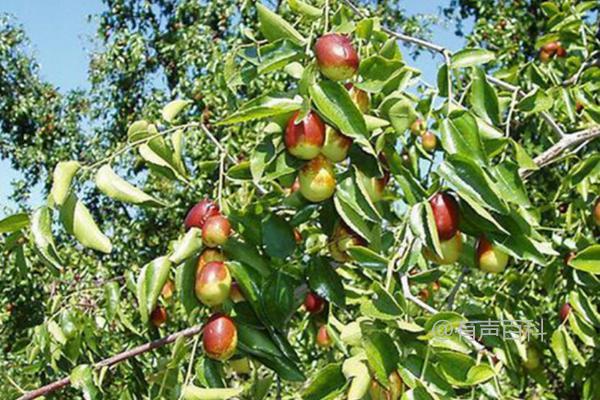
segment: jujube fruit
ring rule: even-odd
[[[213,216],[207,219],[202,230],[202,239],[204,244],[209,247],[214,247],[225,244],[231,233],[231,227],[228,219],[225,216],[219,215],[217,216]]]
[[[495,273],[503,272],[508,262],[509,258],[508,254],[503,251],[482,236],[478,240],[476,252],[476,265],[478,265],[480,269],[486,272]]]
[[[359,57],[350,40],[347,36],[334,33],[330,33],[322,36],[316,41],[315,48],[315,52],[317,63],[322,74],[328,78],[335,81],[345,80],[350,78],[357,72],[359,65]]]
[[[242,293],[238,283],[234,281],[232,281],[229,297],[235,303],[237,303],[245,301],[245,298]]]
[[[425,123],[422,119],[418,118],[410,125],[410,132],[417,136],[422,134],[426,129],[426,125]]]
[[[202,229],[207,219],[213,216],[220,215],[220,211],[218,206],[212,201],[208,199],[204,199],[192,207],[186,216],[184,223],[186,230],[194,227]]]
[[[370,98],[368,93],[356,87],[351,83],[347,83],[345,86],[349,93],[351,98],[361,113],[366,114],[370,111]]]
[[[300,193],[308,200],[312,202],[319,202],[329,198],[335,193],[336,181],[335,172],[333,166],[329,160],[320,154],[319,156],[307,162],[301,169],[299,173]]]
[[[232,280],[229,270],[223,262],[217,261],[208,262],[203,268],[198,269],[196,273],[195,290],[196,297],[204,304],[208,306],[216,306],[221,304],[229,297],[231,288]]]
[[[598,226],[600,226],[600,199],[598,199],[595,204],[593,212],[594,220],[595,224]]]
[[[329,335],[326,325],[321,325],[318,329],[316,336],[316,343],[319,347],[323,348],[327,348],[331,346],[332,342],[332,340]]]
[[[157,328],[163,325],[167,320],[167,312],[165,308],[160,306],[157,306],[152,312],[150,316],[151,323]]]
[[[379,384],[376,380],[372,380],[371,387],[370,385],[369,393],[371,400],[399,400],[404,392],[404,384],[402,379],[396,370],[389,375],[388,380],[388,389]]]
[[[332,162],[335,163],[341,162],[347,158],[348,152],[352,144],[352,139],[342,134],[332,127],[327,127],[326,130],[325,142],[320,152]]]
[[[454,236],[458,230],[460,214],[459,213],[459,208],[458,204],[453,196],[445,192],[441,192],[432,197],[429,202],[431,206],[439,238],[442,241],[448,240]]]
[[[571,311],[571,307],[569,303],[564,303],[560,309],[559,312],[559,318],[561,322],[563,322],[567,320]]]
[[[437,145],[437,137],[432,132],[428,131],[427,131],[421,135],[421,143],[423,147],[426,151],[431,152],[435,150]]]
[[[323,311],[326,305],[326,301],[315,293],[313,292],[308,292],[305,298],[304,302],[304,306],[307,311],[312,314],[317,314]]]
[[[214,261],[225,261],[226,259],[224,255],[219,249],[208,248],[203,250],[198,260],[197,269],[200,269],[208,263]]]
[[[168,279],[163,286],[161,293],[164,299],[170,299],[172,296],[175,289],[175,286],[172,280]]]
[[[319,116],[314,112],[310,111],[301,121],[296,121],[299,114],[299,110],[289,121],[284,136],[285,145],[290,154],[300,159],[307,160],[315,158],[320,152],[325,140],[325,125]]]
[[[229,359],[236,351],[238,339],[237,329],[233,320],[228,316],[221,314],[215,314],[206,323],[203,330],[203,348],[209,358],[221,361]]]

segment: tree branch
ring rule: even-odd
[[[566,135],[555,144],[536,157],[534,160],[535,163],[540,169],[558,160],[563,152],[569,148],[576,146],[580,144],[594,139],[600,137],[600,125],[598,125],[581,131]],[[535,172],[535,170],[521,172],[521,177],[525,178]]]
[[[128,359],[164,346],[173,342],[182,337],[186,338],[194,336],[202,332],[203,325],[197,325],[154,341],[146,343],[103,360],[93,365],[93,369],[99,369],[117,364]],[[16,400],[29,400],[44,396],[70,385],[70,379],[67,377],[54,382],[27,393]]]

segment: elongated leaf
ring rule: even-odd
[[[320,9],[309,4],[301,0],[288,0],[287,2],[291,10],[301,15],[311,19],[315,19],[321,17],[323,13]]]
[[[50,194],[55,204],[61,206],[67,197],[71,187],[71,183],[73,178],[79,169],[80,167],[80,163],[76,161],[64,161],[58,163],[55,168],[53,174],[53,182]]]
[[[257,251],[255,247],[243,242],[241,242],[233,238],[230,238],[223,247],[223,249],[228,259],[242,262],[252,268],[262,276],[267,276],[271,273],[271,268],[265,258]]]
[[[115,281],[107,283],[104,288],[104,296],[106,313],[106,317],[107,321],[111,322],[117,314],[119,308],[120,296],[120,292],[119,283]]]
[[[94,383],[93,374],[92,370],[90,366],[83,364],[85,365],[80,365],[73,369],[69,377],[72,385],[76,388],[82,391],[85,400],[93,400],[99,397],[99,393]]]
[[[382,331],[372,330],[363,336],[363,347],[366,353],[369,366],[374,373],[380,383],[387,387],[389,381],[388,376],[397,369],[399,358],[399,354],[397,348],[392,339],[389,335]]]
[[[302,58],[304,54],[304,49],[301,47],[288,40],[283,39],[265,46],[261,47],[261,61],[256,71],[260,74],[263,74],[281,69],[290,63]]]
[[[347,250],[351,257],[353,261],[362,267],[381,270],[387,268],[389,260],[381,255],[371,250],[366,247],[360,246],[350,246]]]
[[[262,238],[265,251],[269,256],[283,259],[291,255],[294,251],[296,247],[296,244],[292,227],[284,218],[275,214],[271,214],[263,221],[262,228]]]
[[[478,115],[488,122],[497,126],[500,126],[500,115],[498,97],[495,89],[487,80],[485,73],[482,69],[477,68],[471,87],[470,96],[470,100],[474,110]]]
[[[132,185],[117,175],[109,165],[103,165],[98,171],[95,178],[95,182],[98,188],[106,195],[116,200],[128,203],[159,207],[160,206],[165,206],[164,203],[147,194],[138,188]]]
[[[84,246],[104,253],[110,253],[112,250],[112,245],[109,238],[104,235],[97,225],[87,207],[80,201],[74,193],[70,193],[60,210],[60,219],[68,233],[72,235]]]
[[[451,58],[451,68],[463,68],[476,65],[484,64],[489,62],[495,59],[495,54],[489,51],[479,48],[467,48],[453,54]]]
[[[365,221],[363,217],[354,210],[352,206],[336,194],[334,197],[334,204],[337,212],[344,221],[351,229],[362,237],[368,242],[372,242],[372,225],[367,221]]]
[[[314,257],[311,261],[307,270],[307,274],[310,288],[316,293],[339,307],[345,307],[345,294],[341,278],[335,271],[331,265],[322,257]]]
[[[577,254],[569,263],[570,266],[574,268],[582,271],[589,272],[595,274],[600,274],[600,245],[592,245],[577,253]]]
[[[487,177],[483,169],[467,158],[459,155],[455,155],[447,158],[445,162],[441,165],[439,171],[440,175],[454,186],[459,194],[463,193],[474,199],[480,204],[501,214],[505,214],[509,211],[506,205],[493,188],[491,180]]]
[[[227,117],[223,120],[217,123],[217,125],[226,125],[233,124],[285,114],[298,110],[302,104],[302,99],[298,96],[293,98],[277,93],[272,93],[257,98],[245,104],[241,107],[233,114]]]
[[[144,139],[151,135],[149,128],[150,124],[144,120],[139,120],[134,122],[129,126],[127,134],[128,140],[130,142],[136,142]]]
[[[321,114],[345,135],[351,137],[368,154],[375,155],[374,150],[368,140],[369,135],[363,115],[351,98],[347,90],[339,83],[327,80],[323,80],[312,85],[309,89],[312,100]]]
[[[552,109],[553,102],[552,98],[541,90],[537,88],[535,91],[529,94],[518,102],[517,107],[520,111],[527,113],[537,113],[549,110],[551,107]]]
[[[388,111],[388,115],[391,123],[395,130],[399,134],[404,134],[404,133],[416,119],[417,117],[414,107],[407,99],[402,99],[396,102]]]
[[[568,357],[565,338],[563,329],[562,325],[560,328],[554,331],[551,337],[551,342],[550,346],[556,357],[563,369],[566,369],[568,366]]]
[[[238,396],[243,392],[243,388],[201,388],[193,385],[189,385],[184,387],[183,392],[183,398],[186,400],[226,400]]]
[[[0,234],[5,233],[10,233],[19,230],[28,226],[29,224],[29,216],[25,213],[17,213],[19,214],[14,214],[7,217],[1,220],[0,221]]]
[[[262,306],[267,316],[274,327],[283,330],[288,321],[290,320],[303,298],[298,301],[295,297],[295,292],[299,284],[294,278],[280,271],[275,271],[265,282],[262,291]]]
[[[177,265],[194,255],[202,248],[201,230],[197,228],[191,228],[176,244],[171,255],[170,254],[169,259],[173,264]]]
[[[335,364],[329,364],[320,370],[309,383],[302,394],[302,400],[331,400],[337,398],[346,385],[346,379],[342,372],[341,364],[337,363]]]
[[[169,103],[163,108],[161,113],[163,118],[166,122],[173,122],[185,107],[191,104],[191,101],[187,100],[177,99]]]
[[[371,377],[368,368],[365,364],[363,358],[359,356],[355,356],[344,361],[342,367],[342,371],[347,380],[352,379],[347,395],[347,400],[359,400],[363,398],[369,389],[371,382]]]
[[[187,314],[189,315],[197,308],[202,305],[195,295],[195,287],[198,259],[194,257],[187,259],[186,261],[177,268],[176,275],[176,285],[179,298]]]
[[[476,120],[469,112],[463,111],[453,111],[448,118],[442,121],[441,129],[442,131],[442,145],[445,151],[450,154],[457,154],[470,159],[480,165],[487,165],[487,158],[484,152],[483,146]]]
[[[54,241],[51,228],[52,224],[51,210],[47,207],[42,207],[33,212],[31,223],[31,234],[36,251],[41,257],[47,265],[58,269],[61,268],[62,262],[59,257],[55,247]]]
[[[143,322],[147,323],[150,315],[156,306],[160,293],[164,285],[168,278],[171,264],[167,257],[162,256],[156,259],[144,266],[140,272],[137,282],[137,295],[139,310]]]
[[[260,26],[260,30],[266,39],[272,42],[281,39],[287,39],[298,45],[302,45],[306,42],[301,34],[291,25],[280,16],[269,9],[260,3],[256,3],[258,14],[258,18]]]

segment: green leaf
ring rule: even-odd
[[[178,295],[182,305],[188,316],[191,315],[192,312],[201,305],[195,294],[195,287],[198,259],[197,257],[191,257],[178,267],[176,273],[176,286]]]
[[[70,190],[73,178],[81,166],[79,162],[75,161],[64,161],[58,163],[55,168],[53,174],[53,182],[50,194],[55,204],[61,206],[67,197]]]
[[[184,108],[191,104],[191,101],[188,100],[176,99],[167,104],[162,110],[161,114],[165,121],[170,123],[174,121]]]
[[[269,214],[262,224],[262,238],[265,251],[269,256],[283,259],[289,256],[294,252],[296,245],[292,226],[282,217],[275,214]]]
[[[476,120],[468,111],[453,111],[448,118],[442,121],[441,129],[442,133],[442,145],[445,151],[449,154],[457,154],[470,159],[481,165],[486,165],[487,161]]]
[[[515,158],[520,168],[524,170],[535,170],[539,169],[538,165],[535,162],[531,157],[520,144],[515,141],[511,139],[510,142],[512,143],[515,150]]]
[[[128,203],[137,204],[153,207],[163,207],[166,205],[161,201],[156,199],[126,181],[116,174],[109,165],[103,165],[97,172],[95,179],[96,186],[107,196],[116,200]]]
[[[323,14],[322,10],[307,3],[303,1],[299,0],[288,0],[287,2],[291,10],[307,18],[312,19],[320,18]]]
[[[265,280],[262,291],[262,306],[270,322],[278,329],[283,330],[297,309],[303,298],[298,299],[295,294],[295,290],[299,283],[295,279],[281,271],[275,271],[269,278]]]
[[[574,362],[582,366],[586,366],[586,360],[582,355],[578,347],[573,340],[567,331],[563,328],[563,332],[568,352],[569,359]]]
[[[168,278],[171,264],[167,257],[162,256],[156,259],[144,266],[140,272],[137,282],[137,296],[139,309],[143,322],[147,323],[150,315],[156,306],[161,291]]]
[[[484,71],[480,68],[476,68],[474,77],[472,81],[470,95],[470,101],[475,112],[486,121],[497,126],[501,124],[498,97],[495,88],[488,82]]]
[[[359,70],[359,74],[363,77],[363,82],[357,84],[357,87],[368,92],[377,93],[381,91],[391,79],[392,79],[400,72],[404,66],[403,62],[399,60],[391,60],[378,55],[374,55],[361,61]]]
[[[302,400],[332,400],[337,398],[342,392],[346,385],[346,379],[342,372],[341,363],[337,363],[335,364],[329,364],[322,368],[320,370],[309,383],[302,393]]]
[[[344,360],[342,367],[342,372],[347,379],[352,381],[347,393],[347,400],[361,400],[368,390],[371,384],[371,377],[368,369],[360,355]]]
[[[242,242],[230,237],[223,247],[223,249],[228,259],[239,261],[247,265],[263,276],[269,276],[271,269],[269,264],[263,256],[257,251],[255,247],[243,242]]]
[[[335,193],[334,200],[335,209],[343,220],[351,229],[362,237],[368,242],[372,242],[372,225],[353,209],[354,208]]]
[[[145,139],[151,135],[149,127],[151,125],[147,121],[143,120],[139,120],[134,122],[129,126],[127,134],[128,140],[130,143],[139,141]]]
[[[369,317],[386,321],[398,320],[404,313],[401,307],[391,294],[378,282],[373,282],[371,288],[374,294],[371,299],[365,300],[361,303],[360,309],[362,314]]]
[[[363,150],[369,154],[375,156],[375,152],[368,140],[369,133],[363,116],[345,88],[339,83],[327,80],[322,80],[314,84],[309,89],[310,95],[318,110],[325,118],[338,128],[341,133],[354,139],[355,142],[360,145]]]
[[[568,366],[568,358],[566,344],[563,327],[561,326],[560,328],[554,331],[551,337],[551,341],[550,346],[556,357],[563,369],[566,369]]]
[[[475,361],[468,355],[452,351],[437,351],[436,356],[439,360],[437,367],[438,372],[451,384],[461,386],[469,385],[468,376],[470,370],[475,365]]]
[[[474,366],[470,368],[467,374],[466,380],[466,384],[471,386],[480,384],[487,381],[495,376],[495,371],[490,365],[486,364],[480,364]]]
[[[260,74],[263,74],[278,70],[292,62],[302,58],[304,54],[304,49],[301,47],[288,40],[283,39],[262,47],[260,48],[261,61],[256,71]]]
[[[36,251],[47,265],[59,269],[61,268],[62,262],[59,257],[55,246],[51,228],[52,226],[52,221],[51,210],[47,207],[42,207],[33,212],[31,223],[31,234]]]
[[[186,233],[175,245],[172,253],[169,257],[169,261],[176,265],[177,265],[196,254],[202,247],[201,230],[197,228],[193,227],[188,231]]]
[[[570,266],[576,269],[594,274],[600,274],[600,244],[595,244],[588,247],[577,253],[577,254],[569,263]]]
[[[593,155],[587,156],[574,166],[569,173],[569,178],[572,185],[576,185],[580,183],[585,179],[589,177],[600,176],[600,155],[595,154]]]
[[[443,64],[439,69],[438,71],[437,78],[437,84],[439,91],[440,96],[445,97],[449,96],[448,95],[448,68],[447,64]]]
[[[7,217],[1,220],[0,221],[0,234],[5,233],[10,233],[19,230],[28,226],[29,224],[29,216],[25,213],[17,213],[19,214],[14,214]]]
[[[112,245],[108,237],[106,237],[98,227],[87,207],[79,200],[74,193],[70,193],[60,210],[60,218],[67,232],[72,235],[84,246],[104,253],[110,253],[112,250]]]
[[[300,109],[303,100],[298,96],[291,98],[282,94],[272,93],[257,98],[241,106],[236,112],[216,124],[223,125],[236,124],[244,122],[287,114]]]
[[[437,229],[431,206],[428,201],[423,201],[422,203],[418,203],[411,207],[409,223],[413,233],[421,242],[425,246],[434,251],[438,255],[442,258],[442,250],[440,246],[439,236],[437,232]]]
[[[572,330],[577,336],[586,345],[592,347],[596,347],[596,342],[595,337],[597,337],[597,334],[593,327],[581,317],[574,312],[570,312],[568,318],[569,324]]]
[[[439,171],[440,176],[445,179],[454,186],[460,196],[467,196],[475,200],[481,205],[501,214],[507,214],[509,211],[506,205],[493,188],[491,180],[487,177],[483,169],[467,158],[459,155],[448,156],[444,163],[440,166]]]
[[[77,389],[82,391],[85,400],[92,400],[98,398],[99,394],[98,390],[94,382],[93,374],[92,369],[89,365],[84,364],[76,367],[72,370],[70,374],[69,379],[72,385]]]
[[[298,45],[302,45],[306,42],[301,34],[291,25],[281,17],[260,3],[256,4],[258,13],[259,27],[261,32],[267,40],[272,42],[281,39],[287,39]]]
[[[389,260],[383,256],[366,247],[360,246],[350,246],[347,250],[354,263],[355,263],[364,268],[382,270],[387,268]]]
[[[388,111],[388,115],[391,123],[397,133],[402,135],[410,126],[416,119],[417,117],[414,107],[407,99],[402,99],[395,103]]]
[[[454,53],[451,57],[451,68],[463,68],[487,63],[495,59],[495,54],[489,51],[479,48],[467,48]]]
[[[193,385],[189,385],[184,387],[183,392],[183,398],[186,400],[225,400],[233,398],[240,395],[245,390],[241,387],[237,388],[201,388]]]
[[[104,288],[104,295],[106,314],[106,318],[108,322],[112,322],[118,311],[120,299],[120,292],[119,283],[115,281],[111,281],[106,284]]]
[[[389,382],[389,375],[396,370],[399,362],[399,354],[396,346],[393,340],[389,335],[382,331],[376,330],[372,330],[363,335],[363,347],[366,353],[368,363],[378,381],[386,387]]]
[[[307,269],[307,275],[310,287],[315,293],[341,308],[345,308],[345,294],[340,275],[336,273],[332,266],[322,257],[313,257]]]
[[[538,88],[535,91],[529,94],[519,101],[517,105],[517,109],[523,112],[528,113],[537,113],[549,110],[553,104],[553,99],[543,91]]]

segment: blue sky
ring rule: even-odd
[[[0,12],[10,13],[23,25],[31,43],[31,50],[40,64],[42,76],[57,86],[62,91],[88,87],[87,78],[88,56],[92,45],[91,38],[95,32],[96,20],[88,21],[88,15],[100,13],[104,5],[98,0],[0,0]],[[449,0],[428,0],[416,1],[412,0],[403,2],[403,6],[409,14],[438,14],[441,8],[449,3]],[[10,182],[19,175],[12,170],[8,162],[0,160],[0,169],[2,176],[0,183],[0,218],[3,213],[3,206],[9,205],[7,198],[10,193]],[[463,40],[455,36],[452,27],[435,26],[433,42],[447,46],[450,50],[457,50],[462,46]],[[440,59],[425,54],[415,62],[415,66],[423,71],[425,80],[434,82]],[[32,198],[31,205],[40,204],[39,195]]]

